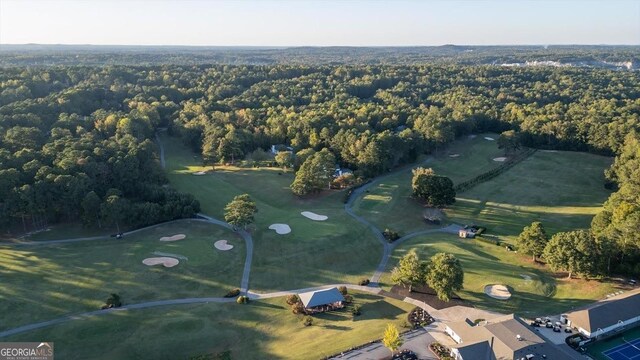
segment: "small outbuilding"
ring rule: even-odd
[[[344,307],[344,297],[340,291],[334,287],[333,288],[303,293],[299,294],[299,297],[304,307],[306,313],[310,314],[336,310]]]
[[[467,228],[469,229],[460,229],[459,232],[459,237],[462,238],[474,238],[476,234],[476,230],[472,228]]]

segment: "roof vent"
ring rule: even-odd
[[[516,337],[518,341],[522,341],[522,339],[521,335],[517,334],[519,335],[516,335]]]

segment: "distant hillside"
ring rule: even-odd
[[[552,46],[476,46],[451,45],[420,47],[214,47],[179,46],[118,46],[26,44],[24,45],[1,45],[0,50],[0,66],[26,66],[79,65],[146,65],[169,64],[187,65],[208,64],[267,65],[280,64],[377,64],[402,65],[428,63],[450,63],[475,65],[484,64],[500,66],[556,66],[589,67],[628,70],[640,70],[640,46],[580,46],[574,45]]]

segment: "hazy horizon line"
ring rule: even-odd
[[[210,47],[231,48],[235,47],[242,48],[302,48],[306,47],[319,48],[334,48],[338,47],[351,48],[372,48],[395,47],[400,48],[423,47],[465,46],[469,47],[514,46],[550,47],[555,46],[640,46],[640,43],[538,43],[508,44],[504,43],[488,44],[462,44],[450,43],[426,45],[425,44],[415,45],[392,45],[388,44],[382,45],[240,45],[204,45],[200,44],[196,45],[186,44],[103,44],[81,43],[4,43],[0,42],[0,47],[5,45],[12,46],[94,46],[98,47],[103,46],[141,47]]]

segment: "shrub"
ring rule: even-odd
[[[359,285],[364,286],[365,286],[369,285],[370,281],[369,279],[363,279],[359,281]]]
[[[346,286],[341,286],[339,287],[338,288],[338,289],[342,295],[347,295],[348,291]]]
[[[112,293],[108,298],[105,305],[100,308],[104,309],[123,306],[122,305],[121,299],[119,295],[115,293]]]
[[[399,239],[400,237],[398,233],[390,229],[386,228],[383,232],[383,235],[387,241],[392,242],[393,242]]]
[[[450,357],[450,350],[445,346],[437,342],[434,342],[429,345],[429,347],[436,355],[439,359],[443,360],[447,360],[454,359]]]
[[[400,326],[404,328],[408,328],[406,329],[412,328],[412,325],[408,322],[405,320],[404,319]]]
[[[313,323],[313,317],[307,315],[303,318],[303,322],[304,326],[311,326]]]
[[[240,289],[236,288],[231,290],[223,297],[230,298],[232,298],[238,296],[240,293]]]
[[[298,302],[292,305],[292,312],[295,314],[301,314],[305,312],[304,305],[300,302]]]
[[[247,304],[249,302],[249,298],[246,296],[239,296],[236,300],[237,303],[240,304]]]
[[[357,316],[361,315],[361,306],[359,305],[354,305],[351,311],[353,316]]]
[[[353,297],[351,295],[347,294],[348,295],[344,295],[344,300],[345,298],[344,302],[348,304],[352,303],[353,301]]]
[[[286,299],[286,303],[289,305],[293,305],[299,302],[300,300],[299,296],[295,294],[290,294],[292,295],[288,295]]]

